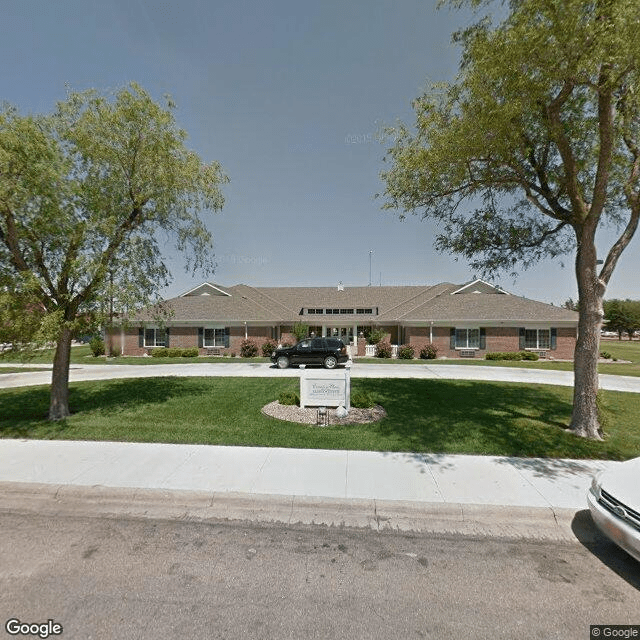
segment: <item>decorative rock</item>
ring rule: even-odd
[[[336,408],[335,413],[336,417],[341,419],[347,417],[348,413],[349,413],[345,407],[341,405]]]

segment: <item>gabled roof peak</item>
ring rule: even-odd
[[[225,291],[212,283],[208,282],[204,282],[190,290],[180,295],[177,297],[199,296],[203,295],[210,296],[224,296],[231,297],[231,294]]]
[[[481,279],[476,279],[463,285],[459,288],[451,292],[451,295],[467,293],[481,293],[511,295],[500,287],[487,282]]]

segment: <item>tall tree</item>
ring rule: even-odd
[[[629,340],[633,340],[633,335],[636,330],[640,329],[640,301],[612,299],[614,300],[604,300],[604,309],[606,324],[607,328],[618,333],[619,341],[625,331],[628,335]]]
[[[640,40],[637,36],[640,4],[635,0],[510,0],[505,18],[495,26],[487,15],[453,37],[462,48],[460,71],[455,83],[436,86],[414,101],[417,123],[413,131],[403,124],[389,130],[395,141],[388,154],[393,166],[384,172],[386,207],[436,220],[442,227],[434,246],[466,257],[474,269],[487,275],[519,265],[526,268],[543,258],[574,252],[579,299],[579,329],[574,361],[575,381],[571,429],[576,435],[597,439],[602,437],[596,402],[599,340],[603,316],[603,297],[618,260],[636,232],[640,213]],[[596,247],[596,233],[607,224],[619,232],[600,264]],[[490,5],[477,0],[451,0],[451,5]]]
[[[199,216],[202,211],[220,209],[224,201],[219,187],[228,180],[217,162],[206,164],[185,145],[186,133],[176,125],[171,100],[159,105],[139,85],[133,84],[106,96],[93,90],[70,93],[51,115],[25,116],[6,106],[0,113],[0,306],[0,332],[17,344],[40,339],[56,342],[52,379],[49,418],[55,421],[69,416],[68,387],[71,340],[90,323],[104,322],[108,297],[116,289],[120,306],[132,308],[149,302],[168,281],[163,248],[170,237],[186,256],[186,267],[208,271],[213,267],[210,233]]]

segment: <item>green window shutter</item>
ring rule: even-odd
[[[454,327],[450,328],[450,349],[453,349],[452,350],[456,348],[456,331]]]
[[[479,349],[482,350],[486,350],[486,329],[481,327],[480,330]]]
[[[138,333],[138,346],[140,347],[144,347],[144,328],[139,328]]]
[[[170,338],[169,333],[169,329],[167,326],[165,336],[165,347],[167,347],[167,349],[170,345]]]
[[[550,331],[550,346],[551,350],[556,350],[557,348],[557,328],[551,328]]]
[[[525,337],[526,333],[525,328],[520,328],[519,331],[519,349],[524,351],[525,347]]]
[[[199,329],[198,327],[198,346],[199,348],[203,348],[204,340],[204,328],[200,327]]]
[[[225,327],[225,348],[229,348],[230,344],[230,327]]]

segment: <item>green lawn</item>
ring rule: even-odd
[[[73,415],[65,421],[53,425],[45,420],[48,404],[48,386],[0,390],[0,437],[13,438],[103,440],[339,449],[552,457],[624,459],[640,455],[640,395],[611,392],[603,393],[608,438],[602,443],[583,441],[563,431],[571,412],[571,389],[560,387],[467,381],[377,379],[353,380],[353,390],[367,390],[385,407],[389,416],[378,423],[320,428],[275,420],[261,414],[261,407],[276,398],[281,390],[297,389],[297,379],[222,378],[146,378],[71,384],[70,398]]]

